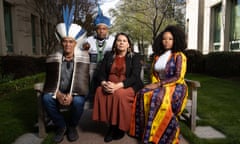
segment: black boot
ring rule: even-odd
[[[125,134],[125,132],[121,130],[117,127],[114,129],[113,135],[113,139],[116,140],[118,140],[123,138]]]
[[[62,128],[57,128],[54,138],[53,137],[54,142],[59,143],[63,140],[66,130],[66,127]]]
[[[114,130],[113,125],[110,125],[106,134],[104,138],[104,142],[111,142],[113,139],[113,128]]]
[[[75,141],[79,138],[78,134],[77,129],[76,127],[69,127],[67,131],[67,137],[70,142]]]

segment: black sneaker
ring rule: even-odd
[[[73,141],[75,141],[79,138],[78,133],[76,127],[69,127],[67,132],[67,136],[68,140],[72,142]]]
[[[56,131],[55,136],[53,140],[55,141],[53,142],[60,143],[63,139],[66,131],[66,127],[62,128],[58,128]]]

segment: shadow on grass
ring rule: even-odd
[[[7,92],[8,94],[3,97],[0,98],[0,122],[1,120],[0,129],[1,129],[0,136],[0,143],[5,144],[14,142],[15,139],[19,136],[27,132],[35,132],[38,130],[34,126],[36,122],[37,118],[37,102],[36,95],[33,89],[31,88],[27,88],[22,90],[16,91],[11,91]]]

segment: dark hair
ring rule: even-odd
[[[129,45],[129,49],[131,50],[127,52],[133,52],[134,50],[133,51],[133,47],[130,37],[129,38],[128,34],[121,32],[119,33],[115,36],[115,37],[112,48],[113,53],[114,51],[115,53],[117,48],[116,44],[117,38],[121,35],[125,36],[127,38]]]
[[[153,50],[156,55],[160,55],[166,51],[164,47],[162,42],[163,36],[165,32],[170,32],[173,36],[173,45],[172,49],[171,49],[173,53],[175,52],[184,51],[182,50],[186,49],[186,42],[185,35],[184,31],[180,28],[176,26],[172,25],[170,25],[166,27],[157,37],[154,41],[153,46]]]

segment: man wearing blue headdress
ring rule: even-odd
[[[77,128],[79,121],[84,109],[85,97],[88,93],[89,73],[89,55],[87,51],[83,51],[78,48],[80,44],[81,45],[84,38],[85,32],[79,25],[72,23],[73,19],[74,5],[70,10],[67,5],[63,10],[64,23],[59,23],[56,27],[56,36],[60,43],[62,47],[56,52],[50,55],[49,56],[46,61],[46,76],[44,88],[44,93],[42,99],[43,105],[56,127],[56,134],[54,138],[54,142],[58,143],[62,141],[64,137],[65,133],[67,133],[67,137],[69,141],[74,141],[78,139],[78,135]],[[59,110],[61,106],[69,108],[70,115],[68,121],[65,120],[65,118]]]
[[[109,29],[111,26],[110,18],[107,17],[103,15],[102,11],[99,5],[98,6],[98,15],[95,17],[94,22],[94,23],[96,34],[87,38],[86,41],[86,42],[83,46],[84,49],[88,49],[90,56],[90,62],[91,60],[90,69],[90,80],[91,80],[90,84],[89,97],[90,101],[93,101],[93,97],[95,93],[95,91],[98,85],[97,72],[98,74],[98,68],[103,57],[106,52],[107,51],[111,51],[114,39],[114,37],[113,36],[109,34]]]

